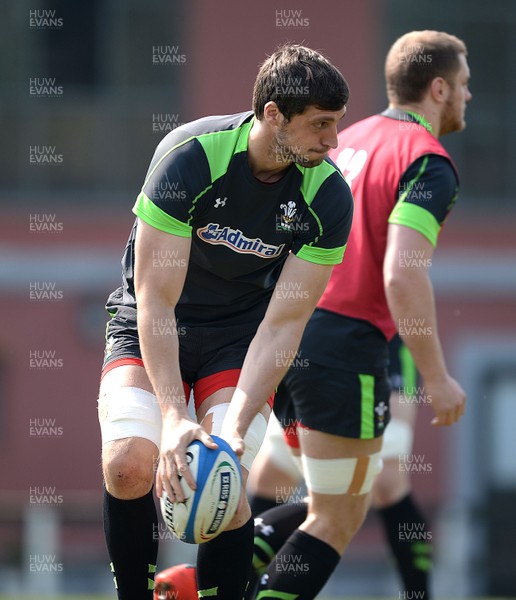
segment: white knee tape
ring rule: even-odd
[[[261,450],[271,461],[276,466],[288,475],[291,479],[298,479],[303,475],[301,457],[294,455],[284,439],[284,432],[277,418],[271,413],[269,420],[265,437]]]
[[[375,479],[382,469],[382,462],[379,453],[358,458],[318,459],[302,455],[302,459],[306,483],[309,490],[320,494],[337,495],[349,493],[353,495],[360,495],[368,493],[371,489]]]
[[[410,454],[412,450],[413,438],[413,431],[410,425],[398,418],[392,417],[383,436],[383,444],[381,452],[381,456],[384,460],[395,458],[397,459],[400,454]]]
[[[295,465],[296,470],[299,476],[303,477],[304,475],[302,459],[302,455],[295,455],[289,448],[290,456],[292,460]],[[293,471],[292,477],[296,476]]]
[[[111,391],[98,399],[99,420],[101,428],[102,444],[119,439],[131,437],[140,437],[150,440],[159,448],[160,444],[162,423],[161,412],[156,397],[150,392],[134,387],[120,387],[115,391]]]
[[[244,438],[245,446],[245,450],[240,460],[243,467],[249,472],[253,462],[259,450],[264,439],[267,427],[267,421],[263,415],[259,412],[255,417],[251,423]],[[211,433],[218,436],[222,430],[222,425],[230,403],[222,403],[211,408],[207,411],[206,416],[212,414],[212,429]]]

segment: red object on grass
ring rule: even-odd
[[[171,567],[158,573],[155,578],[154,600],[197,600],[196,569],[194,565],[188,564],[179,564]]]

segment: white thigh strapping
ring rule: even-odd
[[[244,438],[245,448],[244,452],[240,460],[242,466],[249,472],[253,462],[260,448],[266,433],[267,426],[267,422],[264,416],[259,412],[251,423]],[[212,434],[219,436],[222,429],[223,421],[229,407],[229,403],[222,403],[212,407],[207,411],[206,416],[212,414]]]
[[[399,418],[393,417],[390,421],[383,436],[383,443],[381,453],[381,457],[386,460],[396,458],[401,454],[410,454],[412,450],[413,438],[413,431],[410,425]]]
[[[160,448],[162,421],[161,412],[156,398],[152,393],[136,387],[121,387],[99,398],[98,403],[99,420],[101,428],[102,444],[119,439],[131,437],[139,437],[147,439]]]
[[[295,456],[286,442],[284,436],[284,431],[274,413],[272,412],[270,416],[265,437],[261,450],[271,461],[277,467],[284,472],[291,478],[297,480],[302,476],[303,470],[300,456]]]
[[[337,495],[349,493],[353,495],[360,495],[368,493],[371,489],[375,479],[383,467],[379,452],[368,456],[356,458],[317,459],[303,455],[302,460],[306,483],[309,490],[320,494]]]

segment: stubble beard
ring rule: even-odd
[[[269,157],[273,159],[278,165],[282,164],[286,166],[293,163],[298,164],[306,168],[312,168],[318,166],[323,162],[324,158],[312,160],[309,159],[307,154],[303,154],[297,151],[296,147],[291,144],[288,144],[288,135],[284,126],[277,129],[276,133],[269,150]]]
[[[451,133],[462,131],[466,125],[464,118],[465,108],[460,112],[453,99],[449,99],[446,103],[443,113],[443,116],[441,122],[440,135],[445,135]]]

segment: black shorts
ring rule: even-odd
[[[189,326],[177,323],[175,327],[168,321],[153,323],[153,334],[158,336],[177,335],[179,342],[179,354],[180,372],[187,397],[193,387],[196,409],[207,396],[221,388],[235,386],[249,346],[257,330],[259,323],[245,325],[217,327]],[[102,374],[103,375],[116,366],[127,364],[143,365],[136,324],[133,318],[128,318],[128,311],[124,311],[124,319],[115,314],[106,326],[106,346]]]
[[[400,336],[397,333],[389,343],[389,376],[392,390],[404,395],[409,396],[413,395],[417,392],[418,378],[418,373],[411,353],[401,340]]]
[[[274,411],[280,422],[286,428],[292,428],[293,423],[327,433],[355,439],[372,439],[382,435],[390,419],[389,402],[391,388],[387,371],[388,355],[387,341],[381,332],[369,323],[317,309],[306,328],[297,357],[278,387],[274,404]]]
[[[278,387],[274,403],[274,411],[283,427],[289,427],[295,422],[301,426],[339,436],[360,439],[371,439],[382,435],[389,420],[389,406],[390,386],[386,371],[383,375],[361,374],[313,364],[305,369],[296,370],[291,368]]]

